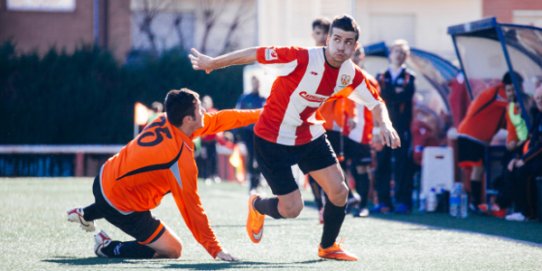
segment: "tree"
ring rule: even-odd
[[[221,0],[202,0],[199,2],[204,24],[202,40],[200,50],[203,54],[207,52],[207,42],[211,31],[214,27],[216,23],[217,19],[224,10],[225,8],[225,1]]]
[[[158,1],[148,0],[143,0],[142,2],[143,6],[142,10],[143,18],[138,25],[141,32],[145,34],[147,38],[150,45],[151,50],[154,54],[158,52],[158,48],[156,42],[156,36],[152,29],[152,24],[157,15],[161,12],[160,11],[165,9],[171,4],[171,0]]]
[[[249,3],[253,1],[242,0],[239,5],[233,19],[229,25],[227,33],[225,38],[223,47],[220,54],[223,54],[233,50],[239,47],[237,43],[233,42],[233,38],[240,25],[253,18],[254,13],[250,12],[255,9]]]

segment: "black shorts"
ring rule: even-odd
[[[458,162],[461,167],[481,166],[484,158],[486,146],[482,143],[468,137],[465,137],[460,135],[457,140],[458,154]]]
[[[341,154],[341,143],[342,145],[342,153],[344,157],[344,161],[350,160],[357,165],[368,165],[372,163],[371,150],[370,145],[366,144],[362,144],[351,139],[345,136],[342,136],[340,132],[330,130],[325,132],[332,147],[336,154]],[[341,164],[341,166],[345,167],[345,164]],[[341,136],[342,138],[342,144],[341,141]]]
[[[306,144],[297,146],[288,146],[270,142],[255,135],[254,139],[255,156],[261,171],[272,191],[274,195],[284,195],[294,191],[299,188],[292,173],[291,166],[297,164],[304,174],[314,171],[322,169],[337,163],[337,158],[324,134],[315,140]]]
[[[160,221],[151,215],[150,211],[138,212],[134,212],[127,214],[123,214],[114,208],[107,202],[102,193],[99,176],[95,178],[93,185],[93,192],[95,199],[95,203],[98,210],[106,220],[127,234],[133,237],[141,244],[149,244],[156,240],[164,233],[166,229]]]
[[[364,144],[356,142],[346,137],[345,142],[347,142],[346,147],[346,158],[351,160],[352,164],[356,165],[366,166],[372,164],[371,146],[368,144]]]

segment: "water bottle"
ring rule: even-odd
[[[450,197],[449,202],[449,208],[450,206],[449,212],[452,217],[457,217],[459,216],[460,196],[461,195],[460,184],[455,184],[453,187]]]
[[[419,197],[419,193],[417,189],[413,189],[412,194],[412,210],[416,210],[420,207],[418,205],[420,201]]]
[[[468,197],[466,192],[462,190],[460,196],[460,217],[463,218],[467,218],[468,214]]]
[[[426,210],[426,198],[425,194],[422,193],[420,196],[419,203],[419,209],[417,209],[421,212],[425,212]]]
[[[437,198],[435,188],[431,188],[431,189],[427,197],[427,210],[428,212],[432,212],[436,211],[437,205]]]

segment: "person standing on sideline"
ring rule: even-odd
[[[518,143],[518,139],[514,125],[507,125],[510,121],[507,112],[507,105],[514,100],[515,94],[515,88],[512,79],[512,73],[513,73],[521,87],[523,83],[523,78],[517,72],[506,72],[503,76],[499,84],[483,91],[473,100],[469,106],[465,117],[458,127],[458,137],[457,141],[458,151],[458,164],[462,169],[471,168],[470,181],[470,209],[476,212],[479,212],[479,206],[483,201],[482,177],[484,172],[483,163],[486,148],[500,128],[507,128],[507,146],[509,150],[514,149]],[[522,93],[522,88],[517,92]]]
[[[210,181],[218,182],[221,180],[218,176],[217,153],[216,149],[217,139],[217,134],[209,134],[201,137],[201,150],[200,154],[202,159],[200,160],[203,164],[202,163],[201,177],[205,179],[206,182],[212,182]],[[211,113],[217,112],[217,108],[214,108],[213,100],[210,96],[206,95],[202,97],[202,105],[206,111],[206,112]]]
[[[377,153],[377,166],[375,174],[376,185],[378,194],[379,204],[372,210],[376,212],[386,213],[390,211],[392,207],[396,213],[408,213],[411,207],[412,181],[412,162],[410,149],[411,141],[411,130],[413,98],[415,91],[415,75],[405,67],[405,62],[411,52],[408,43],[404,40],[397,40],[390,46],[389,61],[389,68],[384,72],[376,76],[381,89],[381,95],[384,100],[389,111],[391,120],[396,128],[402,143],[401,148],[393,150],[389,148],[385,148]],[[396,201],[394,207],[390,194],[390,185],[392,174],[395,185],[395,197]]]
[[[254,125],[250,125],[243,127],[236,130],[241,140],[245,145],[247,149],[246,168],[248,171],[250,180],[249,187],[249,191],[256,191],[260,184],[260,172],[254,157]],[[252,90],[249,94],[243,95],[240,97],[236,105],[236,109],[251,109],[262,108],[265,103],[265,98],[261,96],[259,92],[260,86],[260,81],[256,76],[252,76],[251,79]]]
[[[312,36],[315,42],[316,46],[322,47],[326,46],[327,39],[331,22],[325,17],[315,19],[312,23]],[[309,182],[309,186],[313,195],[315,204],[318,211],[320,224],[323,224],[323,211],[325,195],[322,189],[312,176],[309,175],[308,178]],[[330,138],[328,135],[328,139],[333,146]],[[326,131],[329,130],[325,125]]]
[[[369,178],[370,166],[372,162],[371,148],[371,144],[373,140],[373,129],[374,125],[372,112],[365,106],[360,104],[356,104],[357,115],[356,119],[348,122],[354,124],[347,131],[348,143],[346,149],[348,149],[352,154],[350,171],[355,181],[355,186],[356,192],[360,195],[361,199],[357,209],[353,209],[353,215],[356,217],[365,217],[369,216],[368,204],[369,190]],[[376,78],[371,75],[362,68],[362,62],[366,56],[363,48],[357,50],[352,58],[353,62],[361,68],[367,81],[380,93],[380,87]]]
[[[318,249],[318,256],[322,258],[349,261],[354,261],[358,259],[355,255],[343,249],[336,241],[345,217],[345,207],[349,190],[335,154],[326,138],[321,119],[315,113],[326,100],[348,96],[372,109],[376,121],[380,126],[381,135],[385,144],[393,148],[400,147],[401,142],[391,122],[385,105],[374,88],[366,81],[360,68],[353,64],[350,58],[359,46],[359,27],[352,17],[345,15],[332,20],[326,47],[303,48],[299,47],[264,47],[243,49],[213,58],[192,49],[190,57],[194,69],[209,72],[229,66],[247,64],[256,61],[263,64],[286,64],[278,77],[274,81],[272,89],[261,116],[255,126],[255,155],[261,170],[275,196],[264,198],[256,194],[251,195],[249,199],[249,214],[247,220],[247,232],[252,242],[257,243],[262,240],[265,215],[270,216],[276,219],[298,217],[303,207],[302,197],[290,167],[296,163],[305,174],[310,174],[320,185],[327,196],[324,212],[323,234]]]

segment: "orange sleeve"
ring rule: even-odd
[[[351,100],[347,98],[342,98],[338,100],[337,100],[336,104],[334,108],[334,118],[338,125],[344,129],[346,124],[349,119],[353,119],[355,120],[357,116],[355,103]]]
[[[220,132],[237,128],[255,123],[258,119],[263,109],[249,110],[237,110],[231,109],[229,110],[222,110],[212,113],[206,113],[204,116],[204,127],[195,131],[193,137],[204,135],[213,134]]]
[[[355,102],[349,99],[344,99],[344,114],[347,118],[348,119],[354,119],[357,117],[358,113],[356,110],[356,106]]]
[[[195,180],[187,180],[182,182],[182,188],[176,183],[171,185],[172,189],[172,194],[176,203],[187,226],[192,233],[197,242],[201,244],[214,259],[222,249],[222,248],[214,232],[211,227],[197,191],[197,176]],[[193,163],[193,161],[182,161],[188,163]]]

